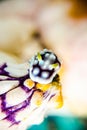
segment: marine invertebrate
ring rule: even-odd
[[[57,108],[62,106],[61,83],[60,85],[59,77],[57,73],[58,70],[60,66],[60,63],[58,59],[57,60],[57,56],[50,51],[46,50],[43,50],[32,58],[29,62],[22,64],[17,64],[5,63],[0,63],[0,88],[1,86],[0,93],[0,120],[6,120],[10,122],[10,126],[19,124],[27,120],[28,120],[30,125],[38,123],[42,121],[44,117],[45,113],[50,106],[51,104],[51,107],[57,107]],[[38,118],[35,120],[33,119]]]

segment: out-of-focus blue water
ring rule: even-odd
[[[48,117],[43,121],[45,122],[43,122],[39,125],[35,125],[30,128],[26,129],[29,130],[87,130],[87,124],[86,126],[87,120],[87,119],[85,119],[74,117],[66,117],[54,116],[50,116]]]

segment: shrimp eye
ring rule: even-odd
[[[44,51],[39,52],[31,59],[29,63],[30,65],[29,71],[29,75],[31,79],[32,80],[39,83],[43,84],[47,84],[51,82],[52,82],[53,79],[57,73],[59,69],[61,64],[59,60],[55,54],[53,52],[46,49],[42,50]]]

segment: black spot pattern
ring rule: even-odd
[[[54,76],[54,72],[56,76],[56,73],[55,72],[57,67],[53,68],[51,68],[49,67],[53,64],[56,64],[57,62],[59,68],[61,65],[61,64],[56,55],[52,52],[48,50],[44,49],[44,50],[40,52],[41,59],[38,59],[38,54],[34,56],[34,60],[32,62],[32,59],[30,64],[32,64],[31,68],[32,66],[32,68],[30,72],[33,77],[33,78],[37,78],[38,77],[39,78],[38,83],[39,81],[39,80],[43,79],[48,80],[53,76]],[[36,68],[40,69],[38,70],[40,71],[36,74],[33,73]],[[41,75],[45,73],[46,74],[47,72],[47,76],[45,77]],[[34,62],[37,61],[37,63]],[[42,64],[39,63],[42,62]],[[33,81],[32,77],[31,78]],[[45,69],[44,67],[45,65]],[[35,79],[34,80],[35,82]]]

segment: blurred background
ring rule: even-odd
[[[42,130],[87,130],[87,1],[85,0],[0,0],[0,55],[8,55],[16,59],[19,64],[26,61],[37,52],[45,48],[49,49],[55,52],[57,56],[61,58],[62,66],[60,72],[59,72],[61,80],[62,86],[62,91],[64,102],[64,104],[62,108],[58,110],[54,110],[50,111],[42,124],[33,126],[26,130],[37,130],[35,129]]]

